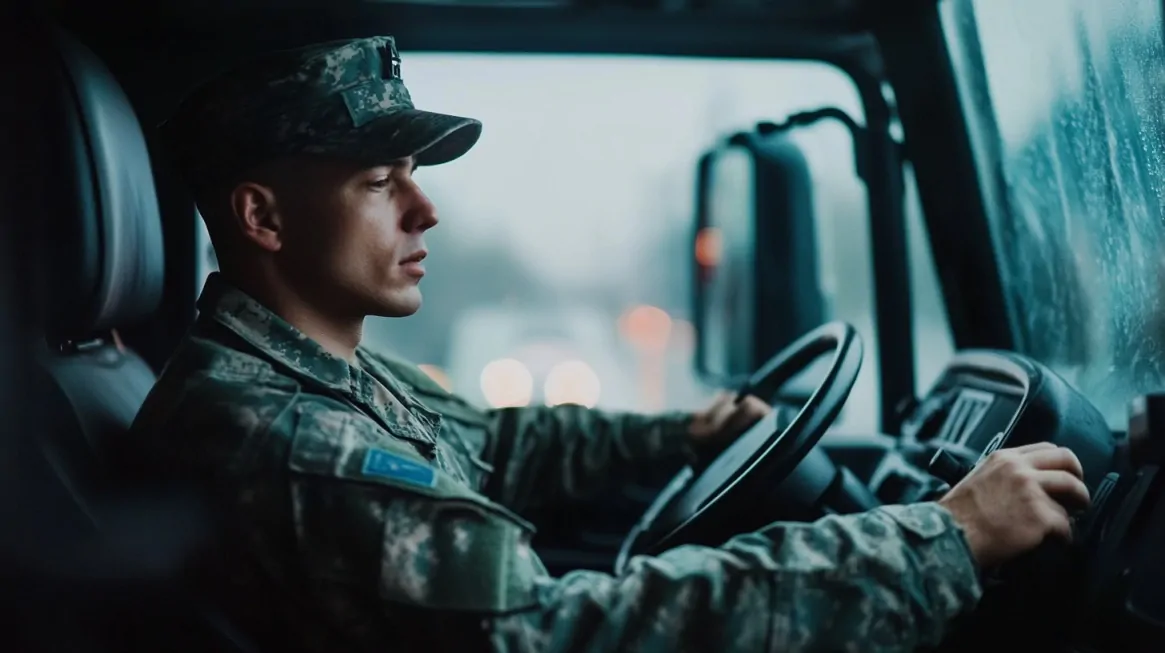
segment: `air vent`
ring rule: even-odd
[[[939,440],[963,445],[980,424],[994,400],[994,396],[985,392],[965,389],[958,395],[951,408],[947,419],[938,435]]]

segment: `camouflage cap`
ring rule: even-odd
[[[298,154],[330,155],[370,165],[378,165],[413,156],[419,165],[435,165],[452,161],[469,151],[482,133],[479,120],[417,110],[400,76],[400,60],[393,37],[385,36],[323,43],[269,54],[244,64],[200,86],[182,102],[175,115],[161,126],[162,136],[183,172],[195,183],[227,178],[271,159]]]

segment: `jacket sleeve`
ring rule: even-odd
[[[613,577],[591,572],[570,574],[559,580],[538,580],[540,603],[536,608],[498,619],[494,651],[544,650],[559,653],[609,653],[617,651],[763,652],[798,653],[860,650],[867,653],[913,650],[938,645],[955,617],[973,608],[981,594],[977,571],[961,532],[944,509],[933,503],[881,508],[868,513],[827,518],[811,524],[778,523],[755,533],[736,537],[722,548],[681,547],[654,558],[637,558],[623,576]]]
[[[690,414],[671,413],[654,416],[599,411],[578,406],[530,407],[484,410],[443,388],[410,363],[382,351],[365,352],[388,370],[390,375],[406,384],[425,406],[441,414],[453,439],[462,441],[476,461],[489,470],[485,493],[493,500],[519,510],[568,498],[591,498],[608,487],[644,478],[649,473],[673,473],[694,458],[686,436]]]
[[[690,414],[674,413],[652,416],[607,412],[576,406],[506,408],[487,411],[489,438],[483,454],[493,468],[487,494],[505,505],[521,507],[565,499],[583,499],[592,497],[611,486],[643,478],[661,468],[675,471],[694,458],[686,437]]]
[[[829,517],[812,524],[779,524],[735,538],[721,548],[681,547],[654,558],[638,557],[620,577],[581,571],[557,579],[548,576],[530,545],[531,529],[522,520],[391,442],[370,445],[351,421],[340,425],[343,437],[323,438],[304,433],[312,424],[303,422],[292,446],[290,468],[291,527],[307,589],[326,620],[342,627],[370,651],[401,644],[404,631],[417,650],[484,648],[501,653],[597,653],[686,651],[692,653],[860,651],[901,651],[938,643],[952,618],[974,606],[980,594],[976,570],[963,537],[947,511],[934,503],[882,508],[864,514]],[[460,630],[448,624],[467,622],[475,626]]]
[[[442,388],[412,364],[382,352],[368,354],[387,367],[391,374],[405,383],[430,408],[443,415],[453,438],[461,440],[474,458],[490,471],[484,493],[495,501],[518,510],[573,499],[591,499],[609,487],[674,473],[698,456],[691,450],[687,434],[691,414],[675,412],[652,416],[602,411],[578,406],[528,407],[484,410]],[[786,423],[792,418],[792,412],[781,406],[778,419]]]

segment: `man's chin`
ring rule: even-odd
[[[419,288],[414,287],[407,290],[397,292],[380,303],[376,314],[381,317],[408,317],[418,312],[422,304],[422,296]]]

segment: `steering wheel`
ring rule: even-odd
[[[616,572],[621,573],[630,559],[641,554],[654,555],[679,545],[701,541],[700,534],[719,530],[735,507],[745,508],[759,482],[774,488],[787,478],[806,457],[836,418],[855,382],[862,363],[862,343],[856,329],[848,323],[837,321],[818,327],[782,350],[752,375],[738,394],[738,399],[751,394],[773,403],[783,386],[826,353],[834,353],[828,372],[792,421],[783,429],[778,428],[778,411],[773,411],[743,434],[698,474],[689,466],[680,471],[658,496],[623,542],[615,564]]]

